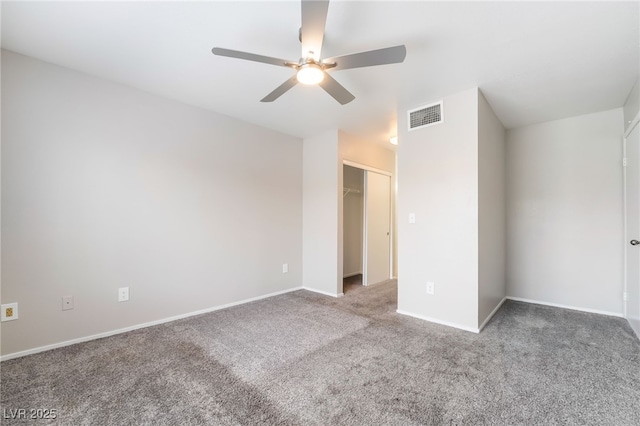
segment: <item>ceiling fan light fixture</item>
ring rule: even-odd
[[[298,82],[308,85],[319,84],[324,78],[324,72],[320,66],[314,63],[308,63],[300,66],[298,70],[296,75]]]
[[[246,52],[216,47],[212,48],[212,53],[216,55],[262,63],[294,69],[296,73],[262,99],[261,102],[273,102],[293,87],[299,83],[307,85],[318,85],[339,103],[344,105],[354,100],[355,96],[328,74],[328,70],[341,70],[399,63],[403,62],[406,56],[406,47],[402,45],[321,59],[321,51],[325,33],[327,13],[330,0],[315,1],[301,0],[301,25],[298,36],[302,46],[302,55],[298,61],[294,62],[283,59]]]

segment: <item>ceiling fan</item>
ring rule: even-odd
[[[329,1],[302,0],[301,7],[302,17],[299,38],[302,45],[302,58],[296,62],[245,52],[216,47],[212,49],[212,54],[292,68],[296,70],[296,74],[263,98],[260,102],[273,102],[299,82],[303,84],[317,84],[321,87],[342,105],[350,102],[356,97],[328,74],[327,70],[340,70],[404,62],[406,55],[406,47],[402,45],[347,55],[321,59],[321,53]]]

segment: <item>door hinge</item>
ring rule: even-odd
[[[628,166],[627,165],[627,158],[623,158],[622,161],[623,168],[624,167]]]

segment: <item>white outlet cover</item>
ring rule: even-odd
[[[118,288],[118,301],[121,302],[128,301],[129,299],[129,287]]]
[[[62,299],[62,309],[63,311],[67,310],[71,310],[74,309],[74,303],[73,296],[63,296]]]
[[[433,282],[427,282],[426,286],[426,290],[427,294],[433,295],[434,293],[435,287],[435,283]]]
[[[288,264],[286,263],[284,264],[283,264],[282,268],[282,272],[284,273],[288,273]]]
[[[409,216],[409,223],[416,223],[416,217],[415,213],[410,213]]]
[[[1,312],[0,319],[2,322],[7,321],[17,320],[18,318],[18,303],[16,302],[17,303],[2,304],[1,307]],[[11,316],[7,316],[7,311],[10,310],[12,315]]]

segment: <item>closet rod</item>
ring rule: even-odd
[[[346,187],[344,187],[343,190],[343,197],[350,193],[360,194],[362,192],[358,189],[354,189]]]

